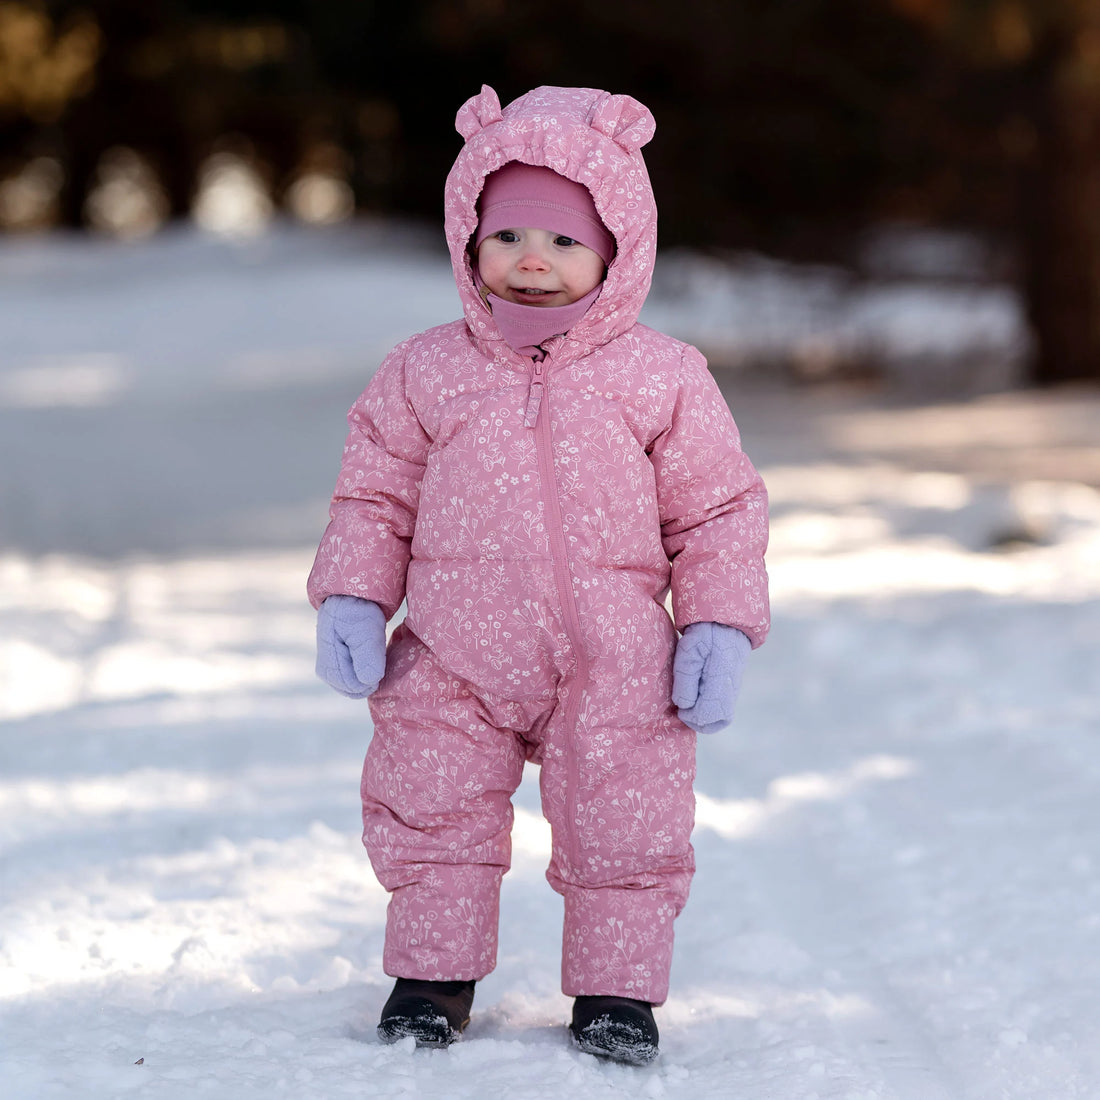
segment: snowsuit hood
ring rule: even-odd
[[[445,189],[445,231],[466,322],[477,346],[485,353],[515,358],[475,285],[469,245],[478,223],[477,203],[487,176],[511,161],[546,167],[588,189],[604,224],[616,239],[616,251],[597,301],[563,338],[556,354],[559,361],[576,358],[626,332],[635,323],[650,288],[656,252],[657,215],[651,184],[640,149],[653,135],[656,126],[651,112],[631,96],[584,88],[537,87],[502,109],[495,90],[486,86],[459,109],[455,127],[466,140],[448,176]]]

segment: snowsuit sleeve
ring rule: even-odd
[[[731,414],[699,351],[689,346],[684,349],[681,384],[672,407],[668,424],[655,440],[650,453],[656,476],[662,541],[671,565],[671,586],[675,624],[680,631],[693,622],[713,621],[733,626],[745,633],[756,647],[764,641],[769,625],[768,583],[764,560],[768,537],[767,496],[763,481],[741,449],[739,433]]]
[[[404,599],[407,571],[429,441],[407,396],[405,372],[407,345],[399,345],[386,359],[348,413],[349,428],[340,473],[330,507],[330,521],[323,536],[307,584],[309,599],[315,608],[332,594],[350,594],[377,602],[389,619]]]

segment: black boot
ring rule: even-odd
[[[659,1035],[650,1003],[618,996],[577,996],[574,1002],[572,1022],[570,1027],[575,1043],[582,1051],[623,1063],[640,1066],[649,1064],[658,1056]]]
[[[446,1047],[456,1040],[468,1023],[474,995],[475,981],[432,981],[398,978],[391,994],[383,1008],[377,1032],[383,1042],[392,1043],[411,1035],[415,1039],[417,1047]]]

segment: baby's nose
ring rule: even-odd
[[[535,268],[544,268],[548,266],[548,261],[542,252],[535,248],[528,248],[524,253],[520,261],[521,266],[526,269]]]

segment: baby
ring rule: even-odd
[[[747,654],[768,632],[767,505],[763,483],[742,450],[734,421],[698,350],[637,323],[656,257],[656,207],[640,149],[655,131],[651,113],[633,98],[590,89],[539,87],[503,109],[488,86],[459,110],[456,124],[465,141],[446,182],[446,233],[465,318],[411,337],[390,353],[349,413],[350,430],[326,530],[308,583],[318,610],[318,672],[331,686],[349,696],[369,696],[374,728],[362,776],[363,839],[379,881],[390,892],[383,965],[396,982],[377,1027],[382,1040],[446,1046],[467,1024],[476,983],[495,966],[499,888],[510,861],[511,800],[527,760],[539,764],[542,807],[553,831],[548,881],[564,899],[562,989],[574,1002],[570,1031],[580,1049],[618,1061],[645,1065],[659,1052],[653,1009],[667,998],[675,919],[685,904],[693,871],[695,733],[719,730],[731,720]],[[384,627],[405,600],[408,612],[386,648]]]

